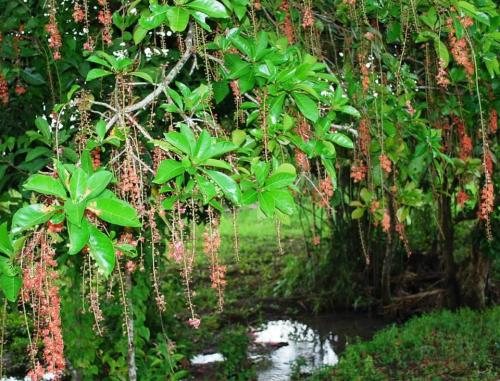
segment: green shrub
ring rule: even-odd
[[[437,312],[412,319],[401,327],[392,326],[377,333],[371,341],[358,343],[348,347],[336,367],[323,369],[309,378],[310,381],[342,380],[368,380],[372,381],[389,380],[498,380],[500,375],[500,350],[500,326],[498,322],[500,318],[500,306],[481,312],[476,312],[466,309],[455,312],[445,311]]]

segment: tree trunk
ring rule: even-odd
[[[486,255],[482,253],[480,248],[481,236],[479,223],[475,228],[472,234],[472,245],[471,256],[460,268],[458,276],[460,291],[461,301],[463,305],[474,309],[483,309],[486,305],[486,291],[487,281],[491,263],[491,259]]]
[[[441,229],[442,231],[440,249],[441,247],[441,262],[444,272],[446,292],[446,306],[449,308],[456,308],[460,304],[459,293],[459,289],[457,279],[457,267],[454,260],[454,229],[451,208],[451,197],[447,195],[443,195],[440,200]]]

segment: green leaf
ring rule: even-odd
[[[41,117],[39,117],[35,119],[35,124],[37,128],[45,139],[50,142],[51,136],[51,132],[50,128],[46,119]]]
[[[171,133],[165,134],[165,140],[170,144],[179,150],[183,153],[189,155],[191,154],[191,148],[187,137],[184,135],[178,132],[169,132]]]
[[[8,258],[4,256],[0,256],[0,274],[4,274],[11,277],[15,276],[19,273],[13,262],[11,258]]]
[[[112,224],[129,227],[140,227],[141,223],[135,209],[128,203],[122,200],[114,199],[99,198],[90,202],[87,207],[101,219]]]
[[[334,143],[340,146],[345,148],[352,149],[354,148],[354,144],[352,140],[347,136],[341,133],[334,133],[332,134],[328,134],[328,139],[332,141]]]
[[[251,189],[248,190],[243,192],[242,199],[242,204],[245,205],[250,205],[256,202],[258,198],[258,194],[259,194],[256,189],[251,188]]]
[[[196,175],[195,177],[201,194],[202,194],[204,202],[207,203],[217,195],[217,192],[215,187],[213,183],[201,176],[200,175]]]
[[[140,26],[141,25],[136,25],[136,26],[133,33],[133,39],[135,44],[138,45],[147,35],[148,31],[147,29]]]
[[[191,13],[192,16],[200,26],[204,29],[209,32],[212,32],[212,30],[208,24],[206,22],[207,15],[205,13],[193,10]]]
[[[459,8],[467,14],[468,14],[480,22],[484,24],[489,26],[490,24],[490,19],[485,13],[478,11],[478,9],[472,4],[468,2],[464,1],[459,1],[455,3]]]
[[[269,116],[272,124],[276,124],[279,122],[281,115],[283,111],[284,99],[285,101],[286,94],[281,94],[281,95],[271,100],[270,105],[270,107]]]
[[[81,167],[85,172],[88,176],[94,173],[94,171],[93,160],[89,149],[86,149],[82,151],[80,160],[81,166]]]
[[[87,184],[88,176],[86,172],[80,168],[76,168],[72,175],[70,182],[70,194],[72,199],[76,201],[83,200],[87,191]]]
[[[436,39],[435,41],[436,51],[438,56],[440,60],[443,64],[444,69],[448,66],[450,58],[448,50],[446,46],[440,39]]]
[[[283,190],[273,190],[269,191],[274,199],[275,205],[277,209],[284,213],[288,215],[292,215],[295,211],[296,207],[294,199],[292,195],[289,191]]]
[[[81,226],[81,222],[84,214],[85,208],[85,204],[83,201],[77,202],[69,199],[65,201],[64,208],[66,217],[71,223],[77,226]]]
[[[137,251],[136,247],[130,244],[122,243],[120,244],[115,244],[115,249],[119,250],[128,257],[130,258],[134,258],[137,257]]]
[[[102,193],[113,179],[113,175],[110,171],[102,170],[91,175],[88,179],[87,184],[87,188],[84,194],[84,197],[89,200],[98,196]]]
[[[268,192],[258,193],[258,200],[260,208],[265,215],[269,217],[273,216],[275,212],[275,200],[271,192],[269,190]]]
[[[201,165],[205,166],[214,167],[225,169],[231,171],[232,169],[231,165],[227,162],[222,160],[216,159],[208,159],[201,164]]]
[[[293,174],[288,173],[284,172],[278,172],[280,173],[275,173],[268,178],[265,182],[264,189],[271,190],[273,190],[287,187],[291,185],[292,185],[295,180],[296,176]]]
[[[210,17],[219,18],[228,18],[229,16],[223,4],[218,1],[214,0],[194,0],[185,6],[191,9],[204,13]]]
[[[359,219],[364,215],[365,209],[366,208],[355,208],[351,214],[352,219]]]
[[[143,79],[148,82],[152,84],[156,83],[155,82],[152,76],[148,73],[144,71],[133,71],[135,72],[130,72],[129,75],[137,77]]]
[[[172,7],[166,13],[170,28],[175,32],[183,32],[186,28],[188,24],[189,20],[189,12],[185,9],[181,7]]]
[[[46,83],[46,82],[43,76],[39,73],[33,72],[34,71],[30,68],[25,68],[21,73],[22,78],[29,84],[32,85],[41,85]]]
[[[14,248],[13,248],[11,240],[8,233],[7,227],[7,223],[6,222],[0,225],[0,253],[6,254],[7,256],[11,257],[14,253]]]
[[[208,158],[218,157],[221,156],[226,153],[230,152],[236,149],[238,147],[231,142],[224,141],[220,141],[219,143],[213,144],[209,147],[208,154],[207,154],[202,157],[203,159]]]
[[[300,111],[305,117],[313,122],[317,121],[319,117],[319,111],[317,103],[313,100],[307,95],[298,93],[293,93],[292,95],[295,100]]]
[[[57,196],[64,199],[67,197],[66,191],[60,181],[52,177],[47,175],[36,174],[31,176],[30,176],[26,182],[23,186],[24,189],[37,192],[46,195],[52,195]]]
[[[99,267],[104,273],[107,276],[111,274],[114,268],[115,264],[115,251],[112,242],[109,237],[99,230],[94,225],[90,224],[89,229],[89,238],[88,243],[90,255],[93,257]]]
[[[157,184],[162,184],[184,173],[185,169],[182,162],[170,159],[162,161],[159,166],[157,172],[156,176],[153,182]]]
[[[86,81],[91,81],[100,78],[108,76],[112,74],[112,72],[103,69],[99,69],[98,68],[94,69],[91,69],[88,73],[86,79]]]
[[[296,176],[296,169],[292,164],[288,163],[283,163],[273,172],[278,173],[287,173]]]
[[[67,188],[68,192],[70,188],[70,172],[66,168],[60,161],[56,161],[55,166],[59,180],[66,190]]]
[[[229,76],[228,74],[229,79],[237,79],[248,73],[251,69],[251,64],[241,59],[240,55],[234,54],[225,54],[225,62],[227,67],[229,71]]]
[[[208,158],[208,152],[209,152],[213,142],[213,140],[210,135],[206,130],[203,130],[200,135],[196,143],[196,145],[192,156],[201,159]]]
[[[252,163],[251,168],[252,171],[255,175],[257,182],[262,187],[269,173],[270,167],[268,163],[261,161],[257,161],[259,162]]]
[[[363,201],[366,203],[364,204],[370,204],[372,200],[372,196],[373,196],[371,192],[366,188],[362,188],[360,192],[360,196]]]
[[[69,255],[74,255],[80,252],[85,246],[89,240],[90,233],[89,230],[89,222],[85,219],[82,220],[80,226],[75,226],[77,225],[71,223],[68,218],[67,222],[69,241],[69,249],[68,251]]]
[[[52,150],[44,146],[39,146],[29,150],[31,151],[27,153],[25,160],[28,162],[33,160],[42,156],[49,157],[52,155]]]
[[[15,234],[32,227],[46,222],[51,218],[56,211],[54,207],[50,206],[46,206],[42,204],[34,204],[27,206],[20,209],[14,214],[12,221],[12,232]]]
[[[237,205],[241,205],[241,191],[237,183],[230,177],[218,171],[206,170],[205,172],[221,189],[224,193],[227,198]]]
[[[7,300],[11,302],[15,302],[17,300],[18,294],[22,284],[22,279],[18,276],[13,277],[2,274],[0,277],[0,287],[4,293]]]
[[[347,105],[344,105],[339,108],[339,110],[340,112],[353,116],[357,118],[361,118],[359,117],[361,116],[358,110],[351,106]]]
[[[334,164],[332,160],[323,156],[322,155],[321,159],[324,166],[327,172],[331,179],[334,189],[337,189],[337,177]]]
[[[232,132],[232,141],[236,146],[240,146],[245,142],[246,138],[246,132],[243,130],[241,130],[237,129]]]

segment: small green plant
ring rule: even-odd
[[[237,326],[224,334],[219,346],[219,350],[226,360],[222,363],[222,376],[224,380],[242,381],[247,380],[255,379],[255,372],[252,368],[250,362],[247,357],[248,348],[250,341],[244,326]]]
[[[290,376],[292,380],[300,380],[303,374],[303,368],[307,365],[307,361],[306,360],[303,356],[300,356],[292,363],[291,368],[291,374]]]

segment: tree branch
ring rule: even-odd
[[[192,23],[187,33],[185,51],[181,58],[171,70],[168,74],[163,80],[161,84],[153,91],[140,101],[132,105],[128,106],[124,109],[124,112],[127,113],[142,109],[146,107],[149,104],[166,89],[175,78],[180,72],[189,59],[193,53],[193,25]]]
[[[348,126],[342,125],[333,124],[332,123],[331,128],[336,130],[348,132],[355,136],[357,139],[358,135],[358,131],[351,127],[352,126]]]

